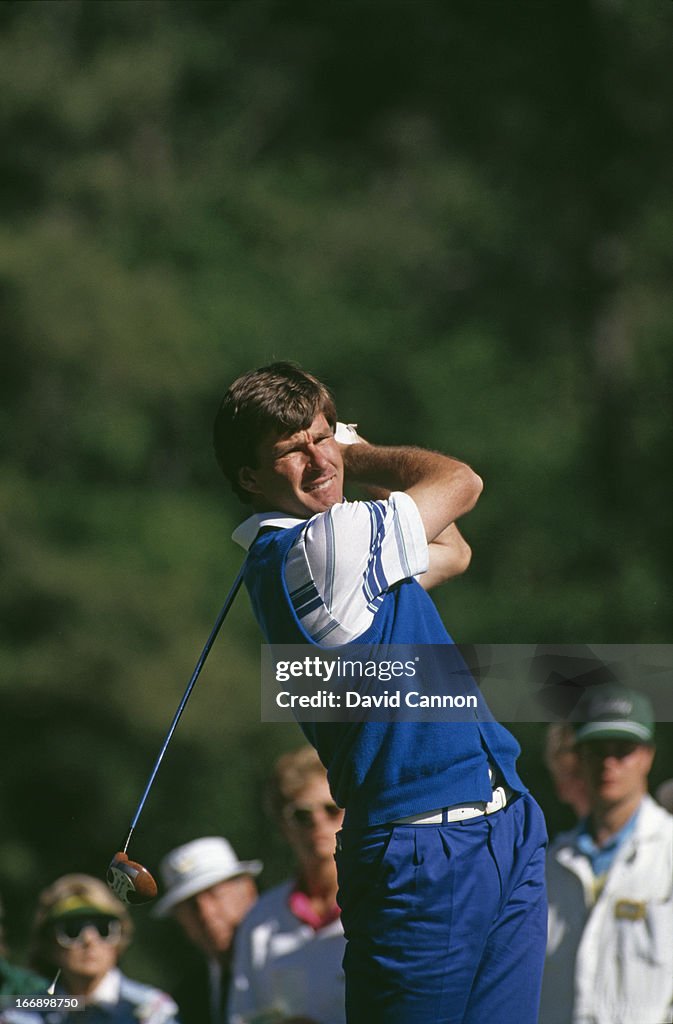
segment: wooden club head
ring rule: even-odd
[[[117,852],[110,863],[107,873],[107,884],[118,898],[124,903],[132,905],[139,905],[150,901],[156,897],[158,890],[157,884],[149,871],[140,864],[129,859],[125,852]]]

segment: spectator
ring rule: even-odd
[[[194,840],[175,849],[163,858],[160,869],[166,891],[154,910],[154,916],[160,918],[173,917],[189,941],[201,954],[194,966],[189,968],[173,993],[179,1006],[182,1024],[220,1024],[224,1019],[229,987],[234,934],[240,922],[256,901],[257,890],[254,878],[263,869],[260,861],[239,862],[231,845],[224,837],[205,837]]]
[[[590,806],[589,815],[573,830],[559,836],[550,848],[548,859],[549,931],[540,1020],[541,1024],[660,1024],[673,1019],[673,818],[647,794],[647,782],[654,756],[654,725],[651,705],[644,695],[610,683],[589,688],[577,705],[575,741]]]
[[[118,968],[118,961],[131,942],[133,928],[129,913],[102,881],[84,874],[69,874],[60,878],[41,893],[33,926],[32,943],[32,963],[42,973],[50,977],[59,971],[56,995],[80,995],[85,1001],[85,1012],[49,1011],[46,1018],[50,1024],[136,1024],[178,1024],[176,1005],[166,993],[126,977]]]
[[[292,849],[296,863],[295,877],[264,893],[240,927],[236,938],[230,1008],[230,1024],[251,1024],[268,1020],[312,1024],[345,1024],[345,993],[342,963],[345,944],[336,897],[335,835],[344,816],[331,797],[324,767],[314,749],[306,745],[277,759],[268,790],[268,807]]]

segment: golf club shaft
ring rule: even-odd
[[[214,625],[201,653],[168,731],[132,820],[126,840],[122,849],[126,851],[160,766],[169,743],[214,641],[242,583],[245,562],[243,563],[219,613]]]

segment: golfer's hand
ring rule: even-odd
[[[371,447],[370,443],[357,432],[357,424],[345,424],[338,421],[334,436],[339,445],[344,462],[345,480],[349,481],[348,465],[350,453],[355,445]],[[389,497],[391,490],[378,486],[359,482],[356,484],[368,499],[383,500]]]
[[[368,443],[357,433],[357,424],[346,424],[341,422],[337,422],[334,438],[342,448],[347,447],[353,444],[362,443]]]

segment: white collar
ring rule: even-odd
[[[287,513],[267,511],[253,514],[237,527],[232,535],[232,539],[247,551],[252,544],[261,528],[265,526],[273,526],[288,529],[307,520],[293,516]]]
[[[96,987],[87,998],[88,1002],[107,1005],[115,1005],[119,1002],[121,985],[121,973],[118,968],[113,968],[104,976]]]

